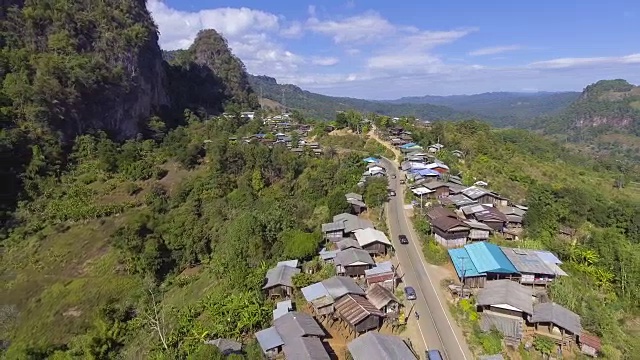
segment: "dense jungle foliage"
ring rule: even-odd
[[[413,127],[410,120],[404,120],[403,126],[411,128],[416,139],[424,146],[440,141],[446,147],[437,156],[450,166],[454,174],[460,172],[466,185],[481,180],[487,181],[491,189],[529,207],[525,220],[526,238],[519,246],[552,250],[559,255],[570,275],[554,282],[550,289],[552,299],[581,315],[585,329],[603,338],[605,355],[613,359],[634,359],[640,348],[640,222],[640,179],[637,165],[613,160],[587,158],[555,142],[523,130],[495,130],[480,122],[436,123],[431,131]],[[560,228],[575,229],[575,236],[568,238],[559,235]],[[455,149],[462,150],[465,156],[460,160],[451,153]],[[378,124],[385,125],[384,119],[375,119]]]
[[[35,180],[43,195],[19,205],[14,225],[5,241],[0,270],[3,296],[0,335],[9,358],[113,358],[116,354],[133,356],[150,352],[152,358],[193,359],[210,350],[201,340],[225,337],[248,341],[249,335],[269,322],[272,307],[260,291],[265,272],[275,261],[289,258],[310,259],[318,252],[320,224],[329,220],[337,199],[353,189],[364,168],[360,155],[319,158],[308,155],[296,155],[284,147],[228,142],[229,135],[239,134],[252,125],[227,117],[203,121],[187,110],[188,124],[167,132],[165,136],[147,140],[131,140],[119,145],[103,135],[84,135],[77,138],[69,157],[74,161],[60,176],[42,176]],[[166,317],[162,322],[162,336],[158,336],[154,315],[155,308],[161,308]],[[249,344],[247,358],[258,358],[250,352],[255,346]]]

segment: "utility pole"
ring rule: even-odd
[[[459,260],[461,260],[462,270],[462,278],[461,293],[460,297],[464,297],[464,293],[465,279],[466,271],[464,261],[465,258],[463,257],[458,257]]]

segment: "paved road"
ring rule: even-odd
[[[474,360],[469,350],[462,333],[449,315],[446,303],[441,299],[437,293],[436,287],[440,285],[431,281],[429,275],[429,270],[421,252],[419,242],[407,217],[404,210],[403,193],[402,187],[399,181],[401,177],[397,165],[387,159],[383,159],[383,164],[387,169],[389,177],[390,187],[396,191],[396,197],[391,197],[386,209],[392,240],[400,266],[400,274],[403,275],[404,286],[408,285],[415,288],[417,295],[417,299],[414,303],[414,310],[421,314],[417,325],[427,349],[438,349],[447,360]],[[409,240],[409,245],[401,245],[398,240],[398,234],[405,234]],[[412,313],[408,321],[417,321]],[[393,173],[397,175],[396,179],[390,178]]]

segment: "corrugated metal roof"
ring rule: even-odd
[[[344,232],[348,233],[352,232],[358,229],[372,228],[374,227],[372,222],[368,220],[359,218],[359,217],[351,214],[345,213],[344,213],[333,216],[333,222],[344,221]]]
[[[349,248],[351,249],[341,251],[337,254],[335,259],[335,263],[344,266],[349,266],[355,263],[361,262],[365,264],[373,265],[375,263],[371,257],[371,256],[366,250]]]
[[[489,311],[486,311],[481,314],[480,325],[481,330],[487,332],[495,329],[506,337],[513,338],[521,340],[522,336],[522,331],[524,320],[522,319],[511,316],[507,316],[497,313]]]
[[[579,335],[582,330],[580,316],[558,304],[554,303],[541,303],[535,305],[533,311],[533,315],[531,319],[531,323],[539,323],[550,322],[575,334]]]
[[[463,194],[468,197],[475,200],[487,194],[490,194],[491,192],[485,189],[474,186],[471,186],[462,191]]]
[[[334,304],[336,310],[346,322],[352,325],[356,325],[371,315],[383,317],[385,315],[380,311],[363,296],[350,294],[343,297]]]
[[[338,299],[343,296],[347,294],[352,294],[365,295],[365,291],[359,286],[356,283],[352,278],[343,276],[335,276],[328,279],[322,281],[322,283],[333,299]]]
[[[347,201],[349,204],[361,207],[366,207],[366,204],[362,201],[360,201],[356,199],[348,199]]]
[[[517,273],[517,271],[513,265],[497,245],[486,242],[478,242],[464,246],[479,273],[484,273],[488,272],[499,273]]]
[[[432,226],[437,228],[443,231],[447,231],[451,229],[459,227],[468,228],[466,224],[456,218],[442,216],[434,219],[430,220]]]
[[[323,233],[329,232],[333,232],[341,230],[344,230],[345,226],[345,222],[343,221],[335,221],[331,223],[326,223],[322,224],[321,228]]]
[[[286,342],[290,339],[303,336],[325,336],[324,332],[313,317],[305,313],[297,312],[290,312],[273,321],[274,327],[282,339]]]
[[[381,231],[371,228],[362,229],[356,230],[354,232],[356,239],[360,246],[365,246],[374,243],[382,243],[386,245],[391,245],[391,243],[385,234]]]
[[[398,360],[416,360],[416,356],[412,352],[404,341],[399,337],[391,335],[386,335],[375,332],[369,332],[355,339],[347,345],[350,353],[354,360],[387,360],[391,359]]]
[[[276,330],[273,326],[266,329],[256,332],[255,335],[258,342],[264,353],[268,351],[283,345],[284,343],[278,332]]]
[[[554,254],[548,251],[540,250],[535,250],[536,253],[543,261],[556,264],[562,264],[562,261]]]
[[[385,273],[393,272],[393,265],[391,261],[384,261],[386,262],[376,263],[376,266],[370,269],[365,270],[365,276],[374,275]]]
[[[339,250],[345,250],[351,248],[360,249],[362,248],[360,244],[354,239],[350,238],[346,238],[336,243],[336,247],[337,246]],[[356,230],[359,231],[361,230]]]
[[[457,219],[457,217],[455,213],[448,209],[441,206],[436,206],[430,209],[429,209],[426,215],[431,220],[443,217],[448,217],[452,218]]]
[[[478,229],[483,230],[492,231],[492,228],[485,224],[477,221],[475,220],[465,220],[467,221],[462,221],[470,227],[474,229]]]
[[[331,360],[321,340],[315,337],[304,337],[302,338],[298,338],[287,341],[283,348],[286,359],[305,360]]]
[[[326,248],[324,248],[319,252],[319,256],[323,259],[321,260],[327,260],[334,259],[337,255],[338,252],[340,252],[340,250],[335,250],[327,251]]]
[[[580,343],[584,344],[593,348],[597,350],[598,351],[600,351],[602,346],[600,338],[592,334],[590,334],[584,331],[582,331],[581,335],[580,333],[579,339]]]
[[[236,341],[230,340],[231,339],[217,338],[219,339],[205,341],[205,343],[211,345],[216,346],[223,355],[228,355],[234,353],[239,353],[242,348],[242,344]]]
[[[483,276],[486,274],[480,274],[473,263],[467,252],[465,248],[456,248],[454,249],[449,249],[448,252],[459,278],[468,277]]]
[[[533,294],[530,288],[521,285],[513,281],[504,279],[506,280],[496,280],[487,282],[484,287],[479,292],[476,299],[477,305],[482,306],[488,306],[506,304],[521,310],[523,312],[530,315],[533,313]]]
[[[458,207],[468,206],[469,205],[474,204],[477,202],[475,201],[470,199],[465,196],[466,195],[460,194],[456,194],[458,195],[453,195],[448,197],[448,201],[449,200]]]
[[[312,301],[320,298],[324,296],[331,296],[327,290],[324,285],[320,282],[318,282],[302,288],[301,291],[304,297],[308,301]]]
[[[273,319],[274,320],[275,320],[281,317],[289,312],[289,309],[285,308],[277,308],[272,311]]]
[[[286,286],[293,287],[292,281],[292,277],[296,274],[300,273],[300,269],[287,266],[275,266],[277,267],[268,270],[266,275],[267,283],[263,287],[263,289],[267,289],[275,286],[282,285]]]
[[[391,302],[399,303],[399,301],[391,291],[381,285],[376,283],[367,289],[366,296],[370,303],[379,310],[386,306]]]
[[[501,247],[502,251],[513,265],[518,272],[532,274],[555,275],[554,269],[550,268],[541,258],[537,256],[536,252],[532,250],[515,248]]]

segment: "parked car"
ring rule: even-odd
[[[396,179],[396,174],[392,174],[391,178],[394,179]]]
[[[390,189],[388,189],[388,195],[391,196],[396,196],[396,192],[394,190]]]
[[[405,184],[405,180],[402,179],[398,182],[400,182],[400,184]]]
[[[405,296],[407,300],[416,300],[417,298],[416,292],[414,288],[410,286],[406,286],[404,289]]]
[[[426,352],[426,359],[429,360],[443,360],[443,358],[439,350],[429,350],[427,351]]]
[[[398,236],[400,244],[407,244],[409,243],[408,239],[406,235],[401,234]]]

